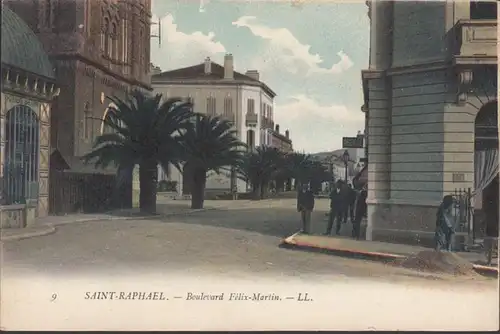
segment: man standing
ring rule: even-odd
[[[313,192],[309,188],[308,184],[303,184],[298,194],[297,201],[297,211],[301,213],[302,233],[306,234],[310,234],[311,214],[314,208],[315,201]]]
[[[336,234],[339,235],[341,226],[344,216],[345,210],[344,206],[345,200],[345,192],[343,189],[343,182],[340,180],[338,180],[335,187],[330,194],[330,212],[328,222],[327,230],[325,235],[330,235],[332,230],[334,221],[336,221]]]
[[[354,219],[355,203],[357,195],[357,193],[355,189],[353,189],[352,185],[348,183],[348,187],[346,187],[346,191],[347,209],[345,213],[344,214],[344,223],[348,222],[347,221],[347,215],[348,215],[351,222],[352,223],[354,223]]]
[[[355,216],[353,222],[353,226],[352,237],[358,240],[360,239],[361,226],[361,222],[364,216],[365,217],[367,213],[366,198],[367,200],[367,191],[366,189],[362,189],[360,193],[358,194],[356,199],[355,202]]]

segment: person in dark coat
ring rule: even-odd
[[[435,249],[438,251],[452,251],[452,237],[454,233],[453,219],[452,212],[454,201],[453,196],[449,195],[446,195],[438,209],[436,222],[435,241]]]
[[[346,187],[347,212],[345,214],[344,223],[348,222],[347,221],[347,215],[349,215],[349,220],[350,218],[351,223],[354,223],[355,203],[358,194],[357,193],[355,189],[353,189],[352,185],[348,183],[348,187]]]
[[[330,194],[330,214],[329,214],[327,230],[325,235],[330,235],[332,231],[334,220],[336,223],[336,234],[339,235],[340,233],[341,225],[344,218],[346,198],[342,180],[338,180],[335,187]]]
[[[367,191],[366,189],[362,189],[357,196],[356,200],[355,201],[355,212],[354,216],[353,225],[352,237],[358,240],[359,240],[360,236],[361,228],[361,222],[363,218],[367,215],[367,207],[366,203],[367,195]]]
[[[314,208],[315,201],[313,192],[309,188],[308,184],[303,184],[298,194],[297,201],[297,210],[301,215],[302,229],[302,233],[306,234],[310,234],[311,216],[312,212]]]

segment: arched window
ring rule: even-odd
[[[118,32],[116,23],[112,23],[111,34],[112,43],[111,41],[112,50],[111,55],[112,59],[117,60],[118,58]]]
[[[106,122],[108,121],[109,117],[109,112],[111,108],[116,108],[114,104],[112,103],[110,103],[108,107],[106,109],[103,116],[103,121],[101,124],[101,135],[107,133],[113,133],[114,131]],[[123,122],[121,125],[123,126]]]
[[[39,153],[39,121],[35,112],[29,107],[22,105],[18,105],[7,111],[5,132],[6,136],[4,176],[4,194],[7,204],[21,203],[29,199],[37,199],[38,195],[38,175]]]
[[[101,33],[101,45],[102,51],[104,55],[108,55],[109,51],[109,41],[108,37],[109,33],[109,20],[108,18],[104,18],[104,20]]]
[[[53,15],[53,11],[54,7],[53,4],[53,0],[46,0],[45,15],[46,28],[52,28],[52,24],[53,20],[52,21]]]
[[[139,66],[142,71],[144,68],[144,55],[142,51],[143,40],[144,32],[142,27],[141,26],[140,30],[138,46],[139,54]]]
[[[107,40],[107,46],[106,51],[107,49],[106,55],[110,58],[112,57],[113,41],[113,35],[111,22],[108,21],[107,24],[107,32],[106,36]]]

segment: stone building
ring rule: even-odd
[[[234,61],[232,55],[228,54],[224,58],[224,65],[219,65],[207,57],[203,63],[188,67],[164,72],[152,76],[152,85],[155,92],[162,94],[164,98],[173,97],[185,97],[193,102],[195,112],[222,117],[231,121],[236,128],[239,138],[252,149],[260,145],[271,145],[271,135],[274,124],[273,115],[275,92],[260,80],[259,72],[255,70],[250,70],[243,74],[234,70]],[[208,176],[206,187],[207,191],[218,192],[226,192],[237,187],[238,191],[245,191],[247,185],[240,180],[232,179],[226,176],[213,174]],[[178,194],[190,194],[190,177],[184,177],[174,168],[170,168],[169,174],[172,180],[178,181]],[[189,169],[186,167],[184,174],[189,175]]]
[[[362,109],[366,112],[368,140],[368,218],[367,239],[432,244],[437,208],[444,195],[453,194],[456,189],[472,189],[476,208],[481,205],[481,194],[495,193],[498,211],[498,138],[497,111],[497,10],[495,2],[444,1],[367,1],[371,23],[370,54],[369,69],[362,72],[365,104]],[[470,236],[474,222],[467,226],[457,226],[459,232]]]
[[[89,151],[95,138],[105,130],[102,120],[109,106],[106,96],[117,96],[123,98],[133,89],[150,90],[150,30],[151,0],[48,0],[28,1],[6,0],[2,2],[17,13],[37,35],[55,67],[55,78],[57,86],[61,88],[60,94],[53,104],[51,120],[51,154],[50,209],[51,213],[65,213],[77,211],[92,211],[103,209],[102,205],[110,195],[116,171],[97,169],[90,165],[83,165],[80,158]]]
[[[18,15],[2,5],[1,20],[1,43],[2,47],[1,62],[1,79],[2,83],[0,113],[0,217],[1,227],[24,227],[32,224],[37,216],[46,216],[48,212],[50,138],[51,101],[59,92],[56,83],[53,67],[39,40],[34,33]]]
[[[269,144],[269,146],[277,148],[281,151],[286,153],[290,153],[293,152],[293,148],[292,139],[290,138],[290,134],[289,130],[285,130],[285,134],[281,134],[279,124],[276,124],[273,131],[272,127],[268,128],[270,132],[271,136],[271,140]]]

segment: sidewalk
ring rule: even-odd
[[[119,210],[107,213],[91,214],[72,214],[57,216],[49,216],[37,219],[34,226],[18,229],[4,229],[0,230],[0,240],[5,241],[20,240],[40,236],[48,235],[56,232],[57,226],[79,223],[119,220],[143,220],[168,217],[179,215],[183,215],[212,210],[223,210],[245,208],[254,205],[251,201],[206,201],[203,209],[190,209],[191,200],[182,200],[160,199],[157,204],[157,215],[143,215],[138,208]]]
[[[312,251],[318,251],[344,257],[360,258],[378,261],[388,262],[414,254],[429,249],[424,247],[363,240],[357,241],[348,237],[336,236],[306,235],[297,233],[282,240],[282,246],[289,248],[294,248]],[[476,271],[498,275],[498,266],[484,266],[484,256],[482,253],[468,252],[459,252],[456,254],[472,263]]]

